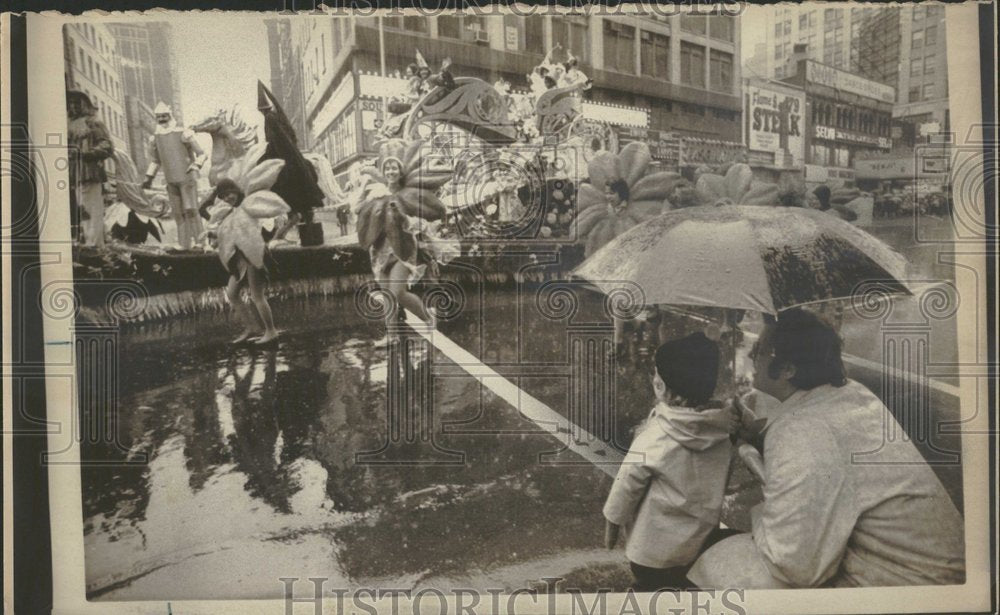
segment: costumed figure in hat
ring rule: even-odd
[[[279,216],[289,211],[289,206],[280,196],[272,191],[273,186],[285,166],[285,162],[280,160],[267,160],[248,170],[246,175],[236,180],[225,178],[219,181],[208,201],[209,229],[217,235],[219,258],[229,274],[226,295],[228,302],[241,317],[245,328],[233,343],[252,342],[258,346],[273,343],[279,335],[265,293],[270,256],[262,233],[261,220]],[[241,288],[248,287],[252,304],[247,305],[241,300]]]
[[[369,250],[374,275],[381,287],[391,293],[396,301],[396,307],[406,308],[433,325],[435,320],[419,298],[409,288],[428,273],[430,278],[437,277],[438,263],[447,262],[458,255],[458,244],[439,238],[437,230],[447,211],[434,192],[450,178],[451,173],[435,173],[421,167],[421,140],[408,143],[399,139],[390,139],[381,144],[376,168],[360,171],[370,174],[378,189],[368,189],[366,200],[358,206],[357,231],[360,245]],[[389,319],[403,314],[390,314]]]
[[[290,121],[273,95],[262,82],[258,82],[258,108],[264,117],[264,130],[267,146],[260,161],[273,160],[283,160],[285,164],[271,190],[280,196],[288,205],[291,211],[287,225],[276,233],[279,239],[294,225],[298,224],[300,244],[304,246],[323,245],[323,235],[321,223],[314,222],[314,210],[324,206],[324,193],[319,184],[319,174],[299,149],[296,135]]]
[[[149,189],[158,171],[162,169],[173,217],[176,223],[178,242],[183,249],[191,249],[203,229],[197,212],[198,206],[197,183],[198,173],[206,161],[206,156],[197,142],[193,131],[178,125],[169,106],[161,101],[154,110],[157,126],[155,133],[150,140],[149,155],[151,161],[145,175],[144,189]]]
[[[81,208],[89,217],[82,225],[84,245],[104,247],[104,201],[102,187],[107,178],[103,161],[115,152],[107,129],[102,121],[96,117],[96,109],[88,96],[83,92],[71,89],[67,94],[67,110],[69,117],[68,136],[69,146],[71,198],[73,202],[72,215],[78,221]]]

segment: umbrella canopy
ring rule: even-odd
[[[722,205],[694,207],[671,211],[628,230],[600,249],[573,272],[608,293],[628,282],[640,286],[646,303],[720,307],[753,310],[771,314],[798,305],[851,297],[859,283],[878,280],[886,292],[910,294],[901,280],[905,277],[906,260],[883,242],[835,216],[815,210],[779,207]]]

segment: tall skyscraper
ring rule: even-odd
[[[170,24],[165,22],[137,23],[114,23],[107,26],[117,43],[117,51],[120,61],[124,94],[135,97],[152,110],[161,101],[170,104],[178,121],[183,123],[183,111],[181,107],[179,82]]]
[[[294,33],[289,18],[265,19],[268,38],[271,82],[270,88],[282,106],[299,140],[299,146],[303,149],[309,149],[311,142],[310,135],[305,126],[302,74],[302,59],[300,55],[300,47],[293,36]]]
[[[843,70],[850,70],[852,59],[851,41],[866,17],[876,9],[866,7],[844,8],[821,8],[814,5],[797,6],[788,4],[759,7],[766,12],[765,28],[766,36],[763,48],[755,46],[755,54],[747,63],[754,69],[762,73],[754,76],[767,79],[783,79],[795,69],[789,66],[795,45],[806,44],[806,58]]]
[[[859,75],[893,86],[898,91],[893,116],[898,129],[896,139],[907,146],[926,134],[946,131],[949,126],[947,65],[944,14],[944,6],[923,4],[881,8],[865,21],[854,43],[857,60],[855,70]]]

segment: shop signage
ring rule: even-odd
[[[856,174],[859,179],[883,179],[915,177],[915,164],[912,156],[898,158],[855,160],[854,166]]]
[[[631,126],[644,128],[648,126],[648,114],[646,110],[638,108],[597,104],[589,101],[583,101],[581,107],[582,115],[586,118],[620,126]]]
[[[761,87],[748,87],[746,100],[747,106],[748,138],[747,142],[750,150],[764,152],[778,152],[784,149],[790,151],[796,164],[801,162],[804,152],[803,126],[804,122],[803,113],[805,106],[805,94],[791,94]]]
[[[667,132],[649,130],[647,136],[647,141],[649,145],[652,158],[663,162],[675,167],[680,164],[680,154],[681,144],[680,139]]]
[[[517,50],[519,46],[519,29],[515,26],[505,26],[505,38],[506,48],[509,50]]]
[[[856,174],[859,179],[915,179],[929,176],[934,177],[948,172],[948,159],[944,157],[919,157],[912,155],[889,158],[861,159],[855,161],[854,166]]]
[[[818,125],[814,127],[814,135],[816,138],[832,140],[847,141],[876,146],[885,149],[891,149],[891,139],[884,137],[879,137],[851,132],[846,131],[827,126]]]
[[[806,79],[811,83],[822,85],[861,96],[891,103],[895,103],[895,89],[890,86],[863,78],[847,72],[809,60],[806,60]]]

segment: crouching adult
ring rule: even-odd
[[[846,378],[838,335],[826,322],[804,310],[790,310],[764,329],[753,354],[756,388],[782,401],[769,412],[763,441],[764,501],[752,510],[752,532],[725,539],[703,553],[688,575],[701,588],[745,587],[750,588],[959,584],[965,581],[963,519],[931,468],[911,441],[899,436],[904,432],[880,399],[862,385]]]

